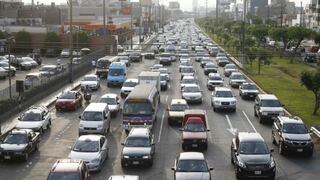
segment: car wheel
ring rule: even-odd
[[[125,168],[129,165],[122,160],[121,161],[121,165],[124,169]]]
[[[38,142],[35,146],[35,151],[38,151],[39,149],[39,144]]]
[[[236,178],[238,179],[242,179],[241,175],[238,169],[238,166],[235,166],[235,170]]]
[[[284,155],[285,153],[284,149],[283,148],[283,142],[279,142],[279,154]]]
[[[277,144],[275,139],[272,133],[272,142],[275,146]]]
[[[39,129],[39,133],[42,134],[44,133],[44,131],[42,127]]]
[[[168,125],[171,126],[174,124],[168,119]]]
[[[51,121],[50,119],[47,125],[47,129],[50,129],[51,127]]]
[[[254,108],[254,116],[257,117],[259,116],[257,114]]]
[[[261,116],[257,117],[259,118],[259,123],[262,124],[263,124],[264,121],[262,117]]]
[[[236,164],[234,162],[234,158],[232,153],[233,149],[231,149],[230,158],[232,164]]]

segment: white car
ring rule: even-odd
[[[239,72],[233,72],[230,76],[229,83],[231,87],[237,88],[242,84],[246,82],[246,79],[244,75]]]
[[[181,89],[182,95],[182,99],[184,99],[188,102],[186,103],[202,103],[202,93],[199,86],[196,84],[187,84]]]
[[[209,73],[207,81],[207,86],[208,90],[214,90],[216,86],[217,87],[222,87],[224,84],[224,80],[219,73]]]
[[[198,84],[198,83],[195,77],[193,76],[184,76],[183,79],[182,78],[180,85],[182,89],[185,85],[192,84]]]
[[[151,70],[155,70],[161,68],[163,68],[163,65],[161,64],[155,64],[151,67],[150,68]]]
[[[85,161],[89,171],[100,171],[102,168],[103,162],[107,159],[108,155],[108,142],[105,136],[101,135],[84,135],[80,136],[71,149],[71,151],[68,157],[69,158],[74,160],[79,159]]]
[[[43,133],[43,131],[49,129],[51,126],[51,115],[49,111],[46,107],[42,106],[33,106],[28,109],[19,117],[18,118],[19,121],[16,126],[17,129],[32,129],[33,131],[37,131],[41,133]]]
[[[169,74],[171,73],[169,73],[167,68],[159,68],[160,75],[162,75],[166,76],[166,80],[169,81],[170,81],[170,75]]]
[[[132,79],[127,79],[123,84],[122,88],[121,89],[121,97],[124,98],[133,90],[135,86],[139,84],[139,80],[134,78],[130,78]]]
[[[236,107],[237,101],[231,90],[231,89],[224,87],[217,87],[216,86],[215,91],[213,91],[211,95],[212,97],[211,104],[215,112],[218,110],[230,110],[234,112],[236,111]]]
[[[111,113],[111,116],[116,116],[120,109],[120,99],[117,94],[109,93],[102,95],[99,101],[99,103],[105,103],[107,104],[109,109]]]
[[[70,55],[70,50],[65,48],[65,49],[62,50],[60,54],[61,58],[68,58]]]
[[[82,79],[80,83],[81,85],[81,90],[83,90],[87,87],[92,90],[96,90],[100,88],[100,79],[97,75],[93,74],[89,74],[91,75],[85,75],[83,79]]]
[[[32,66],[32,68],[36,68],[39,64],[33,59],[29,57],[22,57],[22,58],[25,62],[29,62]]]

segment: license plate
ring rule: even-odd
[[[303,149],[297,149],[297,152],[303,152]]]
[[[261,171],[254,171],[254,174],[257,175],[261,175]]]
[[[198,147],[198,144],[192,144],[192,147]]]
[[[11,159],[11,157],[9,156],[4,156],[4,159]]]
[[[133,161],[132,164],[134,165],[138,165],[139,163],[139,161]]]
[[[250,95],[250,97],[255,97],[252,95]]]

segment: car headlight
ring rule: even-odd
[[[222,102],[218,101],[214,101],[215,104],[220,104]]]
[[[238,161],[238,166],[243,168],[247,168],[246,167],[245,163],[244,163],[240,161]]]
[[[272,158],[270,165],[269,164],[270,168],[273,168],[275,166],[275,162]]]
[[[236,101],[231,101],[230,103],[231,105],[235,105],[236,103]]]
[[[102,125],[98,125],[97,128],[100,129],[103,127]]]
[[[91,163],[96,164],[100,162],[100,159],[98,158],[94,159],[91,161]]]
[[[268,113],[266,112],[261,112],[262,115],[268,115]]]
[[[79,127],[82,128],[84,127],[83,124],[80,124]]]
[[[284,116],[285,115],[284,111],[280,111],[282,112],[279,112],[279,116]]]
[[[129,159],[129,156],[123,156],[124,159]]]
[[[146,155],[141,158],[145,159],[149,159],[151,157],[148,155]]]

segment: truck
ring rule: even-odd
[[[119,57],[115,56],[107,56],[103,57],[97,60],[95,67],[96,65],[96,75],[98,75],[100,77],[107,77],[109,69],[110,64],[113,62],[119,62]]]
[[[201,149],[206,150],[208,146],[208,131],[210,131],[209,127],[208,129],[206,110],[194,109],[186,109],[185,112],[184,117],[182,121],[182,128],[179,129],[182,131],[182,148],[183,150],[190,149]]]
[[[153,72],[147,71],[143,71],[139,74],[138,78],[139,80],[139,84],[154,84],[159,92],[161,91],[160,76],[160,72]]]

